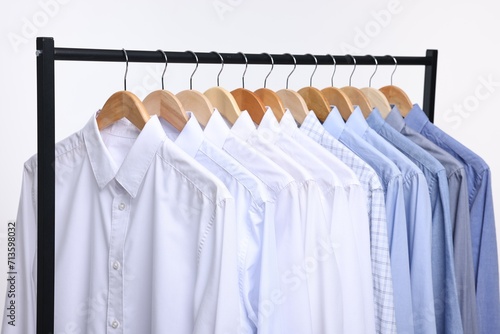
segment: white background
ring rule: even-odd
[[[0,15],[0,34],[2,49],[0,53],[0,95],[1,99],[0,152],[2,157],[0,179],[0,273],[6,269],[6,223],[16,218],[23,164],[36,150],[36,95],[35,36],[50,36],[55,38],[56,46],[98,48],[185,51],[183,50],[258,53],[368,54],[422,56],[426,49],[439,49],[439,59],[435,123],[484,158],[492,169],[495,212],[500,213],[500,179],[499,134],[496,130],[499,117],[500,90],[499,39],[500,24],[497,7],[493,1],[442,1],[376,0],[368,1],[284,0],[274,1],[254,0],[120,1],[33,0],[4,2]],[[58,62],[56,68],[56,139],[60,140],[80,129],[111,94],[123,88],[124,63],[106,63]],[[133,64],[129,66],[128,88],[142,98],[149,92],[160,88],[161,64]],[[422,103],[423,67],[400,67],[394,75],[394,84],[404,89],[413,101]],[[170,64],[166,76],[166,89],[176,92],[189,88],[189,76],[195,65]],[[194,89],[203,91],[215,85],[219,65],[200,65],[194,80]],[[229,90],[239,87],[244,65],[227,65],[221,77],[221,85]],[[269,66],[249,66],[246,78],[246,88],[255,90],[261,87]],[[290,88],[296,90],[308,85],[313,66],[300,66],[290,80]],[[268,81],[268,89],[282,89],[291,66],[277,66]],[[353,77],[353,85],[361,88],[367,85],[373,67],[359,66]],[[314,86],[321,88],[328,86],[332,67],[321,65],[314,78]],[[389,84],[392,67],[380,66],[371,86],[380,87]],[[339,65],[334,85],[340,87],[347,85],[351,67]],[[5,281],[0,279],[0,300],[4,299]]]

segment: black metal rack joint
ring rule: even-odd
[[[37,275],[37,334],[54,334],[55,234],[55,171],[54,167],[55,155],[55,61],[84,61],[121,62],[125,61],[122,50],[64,48],[54,47],[54,39],[50,37],[38,37],[36,43],[37,65],[37,105],[38,195],[38,203],[37,224],[38,228]],[[418,57],[395,56],[398,65],[416,65],[425,66],[424,94],[423,107],[432,122],[434,114],[438,50],[427,50],[426,56]],[[151,51],[127,50],[129,62],[162,63],[166,60],[163,55],[157,51]],[[196,61],[192,54],[187,52],[172,52],[166,51],[169,63],[195,63]],[[196,52],[199,63],[212,64],[220,64],[220,57],[214,53]],[[265,54],[245,54],[249,64],[271,64],[271,58]],[[239,53],[221,53],[225,64],[245,64],[245,58]],[[290,55],[282,54],[271,54],[275,64],[294,65],[294,60]],[[294,55],[297,65],[315,64],[314,58],[309,55]],[[356,65],[375,65],[372,56],[361,56],[355,55]],[[347,55],[334,55],[337,65],[353,65],[353,59]],[[333,61],[330,55],[315,55],[318,65],[332,65]],[[394,59],[389,56],[376,56],[379,65],[394,65]]]

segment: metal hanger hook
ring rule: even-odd
[[[158,49],[157,51],[161,52],[163,55],[165,59],[165,66],[162,75],[161,80],[162,86],[162,90],[164,90],[164,76],[166,72],[168,64],[168,59],[165,51]]]
[[[337,65],[336,60],[334,56],[330,54],[326,54],[332,58],[334,67],[333,72],[331,78],[331,85],[333,88],[334,84],[333,85],[334,80],[333,79],[336,72],[336,69]]]
[[[313,77],[316,71],[318,66],[318,62],[316,57],[314,55],[310,54],[305,54],[308,55],[312,57],[313,57],[313,58],[315,62],[315,66],[314,70],[311,75],[310,80],[310,87],[312,87]]]
[[[378,67],[378,62],[376,58],[372,55],[367,55],[373,58],[375,63],[375,69],[369,80],[369,87],[371,87],[371,83],[372,79],[377,71]]]
[[[349,86],[351,86],[352,78],[354,73],[356,69],[357,63],[355,57],[349,54],[346,55],[350,57],[351,57],[354,63],[354,67],[352,72],[349,78]]]
[[[129,61],[127,51],[124,49],[122,49],[123,52],[125,57],[126,63],[126,67],[124,77],[124,89],[126,92],[127,88],[127,81],[128,67]]]
[[[240,54],[244,57],[245,63],[245,69],[242,75],[242,88],[245,88],[245,75],[247,71],[248,65],[248,60],[245,54],[241,52],[237,52]]]
[[[286,89],[288,89],[289,83],[289,79],[295,70],[297,66],[296,58],[291,54],[289,53],[284,54],[287,55],[288,55],[292,57],[294,63],[294,67],[290,73],[287,77],[286,82]]]
[[[217,76],[217,86],[219,86],[219,82],[220,76],[224,68],[224,60],[220,53],[216,52],[217,51],[213,51],[210,53],[214,53],[220,57],[221,61],[221,68]]]
[[[393,72],[392,72],[390,81],[391,83],[391,87],[393,84],[393,76],[398,66],[398,65],[397,61],[395,57],[390,55],[386,55],[387,57],[391,57],[394,61],[395,66]]]
[[[274,60],[271,54],[267,53],[262,53],[269,56],[271,60],[271,64],[272,64],[271,68],[269,72],[265,78],[264,81],[264,88],[266,88],[267,80],[268,78],[272,72],[274,68]]]
[[[196,66],[190,77],[190,90],[192,90],[193,82],[193,77],[197,70],[199,65],[199,62],[198,57],[195,52],[189,50],[185,51],[193,54],[196,60]]]

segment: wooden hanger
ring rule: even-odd
[[[397,68],[397,62],[396,57],[390,56],[388,57],[392,57],[395,63],[395,67],[391,75],[391,85],[385,86],[379,89],[384,95],[386,97],[390,104],[396,105],[400,112],[403,117],[406,117],[410,111],[413,108],[413,104],[406,93],[400,88],[396,86],[392,85],[393,80],[393,76]]]
[[[179,100],[186,111],[191,111],[195,115],[197,120],[201,125],[206,126],[212,114],[214,108],[212,104],[207,97],[200,92],[192,89],[193,77],[198,67],[199,63],[197,55],[191,51],[186,51],[193,54],[196,60],[196,66],[190,78],[190,89],[182,91],[176,94],[176,96]]]
[[[392,109],[388,100],[384,94],[381,91],[371,87],[366,87],[361,89],[363,93],[367,98],[373,110],[373,108],[377,108],[383,116],[384,118],[390,113],[391,109]]]
[[[246,71],[248,66],[248,62],[247,58],[243,53],[239,52],[244,57],[246,64],[245,70],[242,77],[242,88],[234,89],[231,93],[235,99],[238,105],[240,110],[247,110],[252,119],[254,123],[259,125],[266,111],[265,105],[256,94],[249,90],[244,88],[244,79]]]
[[[400,88],[396,86],[391,85],[385,86],[378,90],[385,95],[390,104],[396,105],[400,112],[403,117],[406,117],[410,111],[413,107],[413,104],[406,93]]]
[[[198,91],[194,90],[185,90],[176,94],[176,96],[187,111],[191,111],[195,115],[197,120],[201,125],[206,126],[213,112],[214,108],[211,102],[205,95]]]
[[[166,53],[161,50],[159,50],[164,56],[166,61],[164,70],[162,76],[162,89],[152,92],[145,98],[143,102],[147,110],[150,115],[157,115],[164,119],[174,126],[178,131],[182,131],[188,120],[187,115],[182,104],[174,94],[168,91],[164,90],[164,76],[168,63]]]
[[[300,94],[293,90],[288,89],[289,79],[292,74],[296,68],[296,60],[294,56],[288,53],[285,55],[289,55],[293,58],[294,64],[294,68],[287,77],[286,82],[286,89],[279,90],[276,93],[280,98],[283,104],[283,106],[289,110],[297,123],[302,124],[308,114],[310,110],[307,105],[304,99]]]
[[[181,131],[187,123],[188,118],[182,104],[174,94],[165,90],[158,90],[151,93],[144,99],[143,103],[150,115],[157,115],[167,121],[179,131]]]
[[[276,92],[276,93],[280,98],[282,102],[284,107],[290,111],[294,118],[297,123],[302,124],[309,113],[309,109],[303,97],[298,93],[292,90],[288,89],[283,89]]]
[[[103,129],[124,117],[126,118],[139,129],[142,130],[146,123],[150,117],[145,107],[138,97],[132,93],[126,90],[126,81],[128,70],[128,56],[125,49],[122,49],[124,53],[126,61],[126,69],[124,77],[124,90],[114,93],[105,103],[103,107],[97,115],[96,120],[99,130]]]
[[[349,97],[349,98],[353,105],[358,105],[361,110],[365,118],[369,116],[372,110],[372,107],[370,103],[367,98],[361,90],[357,88],[351,86],[352,77],[356,69],[356,58],[351,55],[346,55],[351,57],[354,63],[354,67],[349,79],[349,86],[344,87],[340,89]]]
[[[372,107],[368,99],[360,89],[350,86],[345,86],[347,87],[342,87],[341,89],[347,96],[352,103],[354,105],[358,105],[361,110],[365,118],[369,116],[372,110]]]
[[[221,61],[221,68],[217,76],[217,86],[211,88],[204,92],[204,94],[211,103],[214,108],[217,108],[221,115],[225,117],[227,121],[233,124],[235,123],[241,113],[241,111],[236,101],[229,91],[219,86],[219,81],[220,75],[224,67],[224,61],[222,56],[218,52],[211,52],[216,54],[220,57]]]
[[[340,89],[333,87],[327,87],[321,90],[323,95],[327,101],[330,106],[336,106],[344,120],[347,120],[352,113],[354,109],[354,105],[353,104],[345,92]]]
[[[274,60],[272,56],[267,53],[263,53],[270,57],[272,65],[271,69],[267,75],[264,80],[264,84],[263,88],[257,89],[259,90],[254,91],[255,95],[261,100],[266,107],[270,107],[279,123],[285,112],[285,108],[282,101],[280,97],[277,93],[272,90],[266,88],[267,80],[273,70],[274,66]]]
[[[225,89],[221,87],[213,87],[204,92],[204,94],[209,100],[212,104],[231,124],[235,123],[241,113],[241,111],[235,99],[231,93]]]
[[[336,70],[336,61],[333,55],[328,55],[332,58],[334,65],[334,70],[331,77],[331,86],[320,90],[330,106],[336,106],[344,120],[346,121],[354,110],[354,107],[348,96],[341,90],[333,86],[333,80]]]
[[[317,60],[315,56],[311,54],[307,54],[314,58],[316,66],[311,76],[310,81],[310,86],[302,88],[298,92],[304,99],[306,103],[308,108],[313,111],[321,122],[325,121],[330,111],[330,106],[325,98],[322,94],[320,90],[312,86],[312,80],[317,68]]]
[[[269,89],[265,88],[260,88],[253,93],[261,100],[265,107],[270,107],[279,123],[285,112],[285,108],[281,99],[279,95],[275,92]]]
[[[372,79],[377,71],[378,67],[378,62],[376,58],[372,55],[367,55],[374,59],[375,69],[369,80],[369,86],[361,89],[363,93],[367,98],[372,108],[377,108],[384,117],[391,111],[391,107],[387,99],[384,94],[378,90],[371,87],[371,83]]]

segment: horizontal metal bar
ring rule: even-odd
[[[55,60],[78,61],[125,62],[124,52],[122,50],[98,49],[55,48],[54,53]],[[129,62],[161,63],[165,62],[162,52],[156,51],[126,50]],[[188,52],[178,52],[166,51],[167,58],[169,63],[196,63],[196,59],[192,53]],[[429,57],[395,56],[398,65],[430,65],[433,60]],[[204,52],[195,52],[198,58],[198,62],[204,64],[221,64],[220,56],[215,53]],[[271,64],[271,58],[266,54],[257,54],[249,53],[245,55],[249,64]],[[245,64],[246,62],[242,54],[236,53],[220,53],[224,60],[224,64]],[[289,65],[295,64],[292,56],[285,54],[271,54],[274,64]],[[295,54],[296,63],[300,65],[306,64],[311,65],[315,64],[314,56],[309,55],[299,54]],[[370,56],[364,55],[354,55],[357,65],[375,65],[374,59]],[[348,55],[333,55],[336,61],[337,65],[354,65],[353,59]],[[330,55],[315,55],[318,65],[332,65],[333,61]],[[390,56],[375,56],[379,65],[394,65],[394,59]]]

